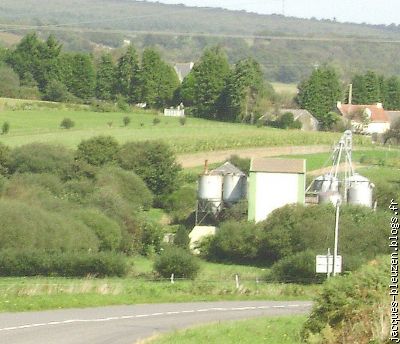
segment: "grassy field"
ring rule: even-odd
[[[294,96],[296,95],[298,90],[297,88],[297,84],[293,83],[288,84],[284,83],[274,82],[272,83],[271,83],[276,93],[286,93],[290,94]]]
[[[170,144],[176,153],[219,150],[233,148],[238,148],[270,146],[313,145],[320,144],[333,144],[341,135],[337,133],[308,132],[285,130],[264,127],[260,128],[244,124],[225,123],[194,118],[188,118],[185,125],[180,125],[178,118],[168,118],[160,116],[153,112],[139,110],[135,113],[111,112],[102,113],[90,111],[89,107],[81,106],[69,106],[62,104],[39,102],[31,103],[5,99],[0,100],[3,109],[0,113],[0,125],[6,121],[10,124],[10,132],[6,135],[0,135],[0,142],[13,147],[33,142],[44,142],[63,145],[74,148],[84,139],[98,135],[112,135],[121,143],[128,141],[137,141],[161,139]],[[60,128],[60,122],[66,117],[71,119],[75,122],[75,126],[68,130]],[[132,119],[130,125],[124,128],[122,120],[124,116],[128,116]],[[368,144],[368,139],[359,136],[355,142]],[[154,126],[153,121],[156,116],[162,121]]]
[[[201,274],[194,281],[178,280],[173,284],[168,280],[156,280],[152,272],[152,260],[142,257],[135,257],[131,275],[126,278],[108,278],[102,279],[88,278],[84,279],[31,277],[27,278],[0,278],[0,312],[50,309],[80,307],[90,307],[121,304],[156,303],[165,302],[211,301],[222,300],[310,300],[321,287],[317,285],[311,286],[276,284],[268,283],[261,281],[266,271],[260,268],[246,266],[217,264],[202,262]],[[236,290],[235,279],[235,274],[240,275],[240,287]]]
[[[241,321],[235,321],[224,323],[220,323],[203,326],[176,332],[155,338],[154,340],[146,341],[147,344],[189,344],[208,343],[229,344],[233,343],[250,344],[262,344],[266,343],[271,344],[292,344],[301,343],[300,334],[301,329],[306,319],[305,316],[287,316],[283,317],[263,318]]]
[[[400,149],[392,149],[377,147],[376,149],[366,150],[353,151],[352,154],[353,162],[363,164],[364,161],[368,162],[373,160],[378,162],[383,161],[390,159],[400,159]],[[306,159],[307,163],[307,171],[311,171],[332,165],[331,153],[318,153],[316,154],[296,155],[292,155],[284,156],[282,157],[293,159]]]

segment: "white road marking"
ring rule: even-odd
[[[27,324],[23,325],[10,327],[0,328],[0,332],[11,331],[23,329],[39,327],[48,326],[52,326],[75,323],[85,323],[106,322],[111,321],[131,319],[137,318],[154,317],[164,315],[164,316],[200,312],[225,311],[232,311],[255,310],[263,310],[273,308],[278,308],[299,307],[303,306],[304,307],[312,306],[311,302],[310,304],[299,305],[299,304],[280,305],[266,306],[261,306],[253,307],[255,306],[242,307],[220,308],[213,308],[190,310],[174,311],[153,313],[149,314],[125,315],[116,317],[112,317],[92,319],[72,319],[60,321],[53,321],[46,323]]]

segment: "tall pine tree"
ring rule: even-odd
[[[139,72],[140,72],[138,55],[133,45],[129,45],[125,53],[119,59],[117,64],[116,73],[116,82],[115,89],[116,93],[120,94],[128,100],[133,103],[140,101],[139,92],[140,83]]]
[[[226,85],[227,79],[230,74],[230,67],[226,56],[220,47],[216,47],[205,50],[198,64],[195,65],[193,69],[194,83],[194,97],[193,101],[194,105],[194,111],[196,116],[206,118],[217,118],[218,112],[218,101],[221,94]]]
[[[342,100],[342,92],[339,78],[335,70],[329,67],[322,67],[314,70],[309,79],[306,80],[298,85],[299,92],[296,100],[301,107],[311,112],[320,122],[321,127],[328,130],[331,124],[331,117],[330,112],[334,110],[337,102],[338,101]]]
[[[97,71],[96,80],[96,97],[99,99],[108,101],[114,99],[115,95],[115,69],[111,54],[103,54],[100,60]]]

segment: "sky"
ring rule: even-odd
[[[342,22],[347,22],[377,24],[400,24],[400,0],[248,0],[250,1],[239,0],[158,0],[158,2],[170,4],[183,4],[188,6],[211,7],[220,7],[235,10],[244,10],[264,14],[283,14],[290,16],[305,18],[315,17],[319,19],[335,19]],[[157,0],[147,0],[154,2]]]

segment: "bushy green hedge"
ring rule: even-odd
[[[316,274],[315,269],[315,262],[316,256],[314,252],[310,250],[306,250],[286,257],[280,260],[273,265],[270,274],[266,277],[283,283],[296,283],[309,284],[318,282],[325,278],[325,275],[321,276],[321,274]]]
[[[90,250],[96,252],[99,246],[99,241],[94,232],[88,227],[71,216],[67,216],[54,212],[49,211],[32,204],[28,204],[9,199],[0,199],[0,217],[1,221],[0,232],[0,250],[11,248],[25,250],[33,250],[37,249],[46,250],[79,251],[86,251]]]
[[[154,264],[154,270],[161,276],[165,278],[169,278],[173,273],[175,278],[183,278],[194,279],[197,275],[199,271],[200,267],[199,263],[197,258],[193,256],[185,250],[181,248],[175,247],[167,247],[160,255],[156,260]]]
[[[76,155],[78,159],[88,162],[90,164],[97,166],[101,166],[114,161],[116,157],[119,147],[118,143],[114,137],[108,136],[98,136],[85,140],[83,140],[78,146]]]
[[[9,173],[50,173],[61,176],[68,174],[74,160],[73,157],[73,152],[64,147],[41,143],[33,143],[25,145],[13,149],[11,156],[10,154],[9,169]]]
[[[372,261],[365,265],[357,271],[346,276],[339,276],[331,279],[325,283],[321,293],[317,297],[310,316],[304,327],[302,335],[307,343],[330,343],[334,344],[345,343],[389,343],[389,315],[390,305],[388,289],[388,284],[390,273],[390,258],[386,256]]]
[[[110,253],[91,253],[79,252],[71,253],[36,251],[5,250],[0,252],[0,276],[52,276],[75,277],[84,277],[89,275],[98,277],[113,276],[124,276],[127,272],[127,264],[126,260],[123,256]]]

